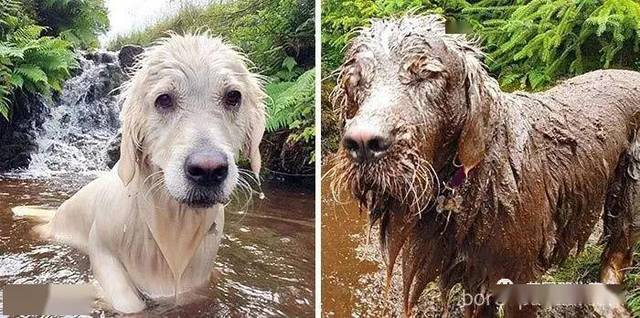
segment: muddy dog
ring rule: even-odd
[[[445,34],[443,18],[435,16],[408,16],[391,20],[373,20],[371,27],[361,30],[347,49],[345,61],[339,71],[338,84],[333,93],[333,102],[344,118],[344,136],[333,171],[334,191],[348,190],[368,212],[372,223],[380,222],[380,239],[389,279],[397,258],[401,254],[405,313],[409,315],[426,285],[438,278],[444,297],[455,283],[461,283],[468,293],[491,293],[491,285],[504,278],[517,283],[535,282],[550,267],[563,261],[573,251],[580,252],[600,217],[604,217],[604,240],[606,247],[602,256],[601,281],[608,283],[621,283],[624,269],[632,263],[632,247],[640,235],[640,141],[637,135],[640,116],[640,73],[620,70],[596,71],[570,79],[543,93],[504,93],[483,67],[480,50],[463,36]],[[465,307],[469,316],[491,316],[496,312],[493,306]],[[507,307],[509,316],[525,317],[535,314],[535,307]]]

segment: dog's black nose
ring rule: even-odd
[[[392,143],[391,138],[369,132],[362,130],[349,130],[343,138],[343,145],[349,152],[353,158],[361,162],[367,160],[379,157],[385,153]]]
[[[221,182],[225,180],[228,174],[228,163],[226,155],[220,151],[201,151],[190,154],[186,159],[185,164],[185,172],[188,179],[199,185],[206,186],[212,186],[220,184]]]

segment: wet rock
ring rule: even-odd
[[[91,52],[77,54],[79,67],[72,77],[66,81],[62,92],[53,96],[50,100],[34,96],[17,96],[13,104],[13,115],[10,122],[0,118],[0,172],[29,167],[56,169],[66,164],[79,167],[88,165],[101,167],[107,152],[106,144],[116,133],[120,125],[118,117],[119,109],[117,102],[117,88],[126,80],[113,52]],[[36,161],[31,163],[32,154],[38,154]],[[85,164],[80,161],[90,161]]]
[[[97,79],[91,86],[84,97],[84,101],[89,104],[102,99],[110,97],[113,97],[115,103],[116,89],[124,82],[125,78],[124,74],[119,66],[114,63],[110,62],[108,63],[101,63],[105,65],[98,73]]]
[[[100,54],[100,58],[99,63],[105,63],[103,64],[114,63],[115,61],[115,55],[114,57],[113,53],[108,52],[101,52]]]
[[[122,136],[121,131],[118,131],[117,135],[112,138],[109,142],[106,152],[106,163],[109,168],[113,168],[113,167],[117,162],[119,160],[120,154],[120,144]]]
[[[10,122],[0,116],[0,171],[5,171],[28,167],[30,160],[30,154],[38,148],[35,141],[36,135],[33,130],[43,124],[41,118],[47,114],[48,110],[40,97],[38,96],[19,93],[15,95],[15,99],[12,105],[12,116]]]
[[[313,149],[304,146],[302,142],[293,143],[289,141],[290,131],[286,130],[282,130],[274,132],[266,132],[260,146],[264,168],[267,174],[272,173],[280,176],[295,177],[301,177],[309,175],[314,172],[314,165],[307,161],[310,157],[310,153]]]
[[[137,56],[145,51],[142,47],[134,45],[126,45],[121,48],[118,54],[118,59],[120,63],[120,67],[122,68],[125,73],[128,73],[135,64],[137,60]]]
[[[96,58],[96,53],[94,52],[84,52],[86,53],[82,54],[83,58],[87,60],[90,60],[94,61]]]
[[[82,67],[78,67],[70,70],[70,77],[73,77],[81,75],[83,71],[83,69]]]
[[[98,52],[86,52],[82,55],[86,60],[90,60],[97,64],[104,64],[113,63],[116,61],[116,57],[114,53],[112,52],[104,51],[100,51]]]

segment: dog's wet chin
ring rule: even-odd
[[[168,191],[171,197],[178,202],[186,205],[192,208],[209,208],[217,204],[225,204],[229,202],[229,195],[224,194],[222,190],[217,188],[216,189],[200,187],[191,187],[185,191],[180,193],[176,193],[170,190]]]
[[[192,188],[185,195],[180,198],[175,198],[180,202],[194,208],[209,208],[217,204],[225,204],[229,201],[229,197],[225,195],[218,190]]]

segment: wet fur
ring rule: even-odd
[[[603,282],[621,283],[624,268],[631,264],[631,250],[640,232],[640,141],[637,137],[640,103],[640,73],[617,70],[596,71],[570,79],[542,93],[502,92],[480,63],[481,52],[463,36],[445,34],[443,20],[435,16],[407,16],[399,19],[373,20],[371,27],[360,31],[347,50],[345,62],[339,71],[338,85],[333,93],[334,103],[344,117],[346,129],[354,125],[374,122],[399,138],[381,160],[361,165],[355,164],[343,148],[334,159],[332,188],[335,194],[348,189],[370,215],[372,224],[380,221],[380,239],[390,278],[397,257],[401,253],[405,312],[409,315],[428,282],[438,279],[445,296],[454,284],[460,282],[468,293],[490,293],[490,287],[503,277],[518,283],[535,282],[552,265],[561,263],[573,251],[581,251],[599,218],[604,216],[606,246],[602,261],[601,278]],[[457,169],[468,170],[468,176],[456,193],[463,201],[457,209],[437,211],[435,198]],[[507,313],[519,317],[535,315],[535,308],[509,308]],[[472,316],[493,316],[492,308],[466,308]],[[386,100],[379,91],[397,92]],[[397,70],[398,74],[392,77],[386,70]]]
[[[153,47],[147,49],[138,63],[131,80],[123,87],[122,138],[120,159],[111,171],[88,184],[61,205],[50,223],[42,227],[40,232],[58,241],[72,245],[89,255],[94,275],[102,289],[104,298],[116,311],[134,313],[146,309],[146,299],[184,303],[196,291],[207,284],[223,234],[224,220],[224,202],[237,187],[251,192],[249,181],[259,174],[260,164],[259,145],[264,131],[265,119],[263,99],[265,95],[256,75],[247,70],[246,58],[219,39],[205,34],[174,35],[161,40]],[[227,155],[229,175],[218,187],[214,198],[188,183],[183,166],[188,153],[202,149],[219,149]],[[221,97],[229,86],[242,91],[243,100],[233,109],[226,109]],[[172,110],[159,110],[154,105],[155,98],[161,93],[172,93],[176,101]],[[236,167],[236,158],[240,150],[251,160],[252,172],[242,171]]]

